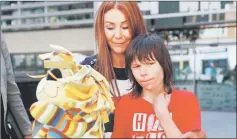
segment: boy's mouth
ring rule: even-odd
[[[151,78],[149,79],[139,81],[141,82],[147,82],[153,80],[155,78]]]

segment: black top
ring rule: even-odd
[[[125,68],[114,68],[116,67],[113,68],[115,73],[116,79],[121,80],[127,80],[128,78],[128,76],[126,74]],[[93,55],[95,56],[86,57],[81,63],[81,65],[90,65],[92,67],[94,66],[97,60],[96,57],[97,59],[97,55]]]
[[[127,80],[128,78],[128,76],[126,74],[125,68],[114,68],[116,67],[113,68],[116,76],[116,79],[121,80]]]

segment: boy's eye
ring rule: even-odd
[[[154,63],[153,61],[152,63],[148,63],[148,65],[153,65]]]

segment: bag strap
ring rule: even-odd
[[[6,118],[6,122],[7,126],[6,124],[7,131],[6,131],[10,137],[14,139],[15,138],[24,138],[24,137],[19,127],[17,121],[16,123],[16,119],[13,114],[11,109],[9,108],[8,107]]]

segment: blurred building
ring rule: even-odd
[[[24,73],[28,72],[34,74],[41,74],[45,71],[42,67],[42,61],[38,57],[39,54],[44,53],[51,51],[49,44],[54,44],[62,46],[67,48],[74,53],[78,53],[80,59],[77,59],[80,61],[82,57],[81,55],[92,55],[94,52],[93,37],[94,39],[93,24],[93,2],[69,2],[71,1],[63,2],[35,1],[1,1],[1,27],[3,31],[9,50],[11,53],[13,66],[16,75],[16,79],[20,81],[25,80],[31,80],[26,77]]]
[[[154,32],[162,36],[166,41],[171,57],[173,65],[174,87],[178,89],[184,89],[192,91],[196,94],[200,102],[201,109],[204,110],[236,111],[236,2],[232,1],[204,2],[200,1],[192,2],[185,2],[181,1],[177,2],[167,2],[164,1],[160,2],[140,2],[143,6],[147,27],[150,32]],[[147,7],[155,7],[157,4],[158,10],[152,10]]]
[[[227,79],[227,83],[233,86],[233,82],[229,81],[228,74],[231,73],[236,65],[236,1],[201,2],[163,1],[156,2],[138,2],[143,13],[146,25],[149,32],[157,33],[165,39],[170,52],[173,64],[173,70],[176,88],[187,89],[196,92],[208,92],[208,85],[206,88],[197,84],[218,83],[222,83]],[[38,59],[37,55],[51,51],[48,44],[54,44],[66,47],[73,52],[78,54],[78,61],[82,60],[87,55],[92,55],[96,53],[94,37],[94,16],[101,2],[85,1],[67,1],[61,2],[39,1],[1,1],[1,27],[11,53],[12,62],[18,84],[22,88],[32,88],[33,92],[38,81],[27,77],[25,73],[34,74],[43,74],[44,70],[42,66],[42,61]],[[207,99],[216,95],[225,97],[225,93],[217,94],[212,91],[202,99],[203,94],[198,94],[204,109],[206,105],[205,98],[210,103]],[[222,100],[231,102],[226,107],[232,110],[236,108],[236,103],[232,102],[236,97],[232,100],[223,100],[223,97],[219,99],[221,103],[211,102],[222,106]],[[227,98],[234,97],[231,93]],[[236,92],[236,77],[234,85]],[[219,109],[209,107],[206,109]],[[225,87],[218,90],[225,90]]]

